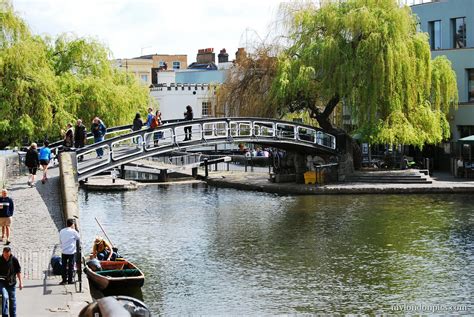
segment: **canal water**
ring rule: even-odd
[[[101,232],[93,217],[101,221],[112,241],[124,256],[139,266],[146,276],[142,297],[154,314],[176,315],[189,314],[245,314],[348,313],[393,313],[392,309],[410,309],[411,305],[424,305],[426,310],[438,304],[439,309],[473,309],[474,253],[474,195],[385,195],[331,196],[286,196],[213,188],[201,184],[159,187],[151,185],[132,192],[112,193],[80,192],[81,223],[85,250],[90,249],[95,235]]]

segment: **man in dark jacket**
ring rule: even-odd
[[[187,104],[186,111],[184,114],[184,120],[189,121],[193,120],[193,111],[191,106]],[[187,126],[185,127],[184,128],[185,136],[184,141],[191,140],[192,138],[192,126]]]
[[[87,132],[86,127],[82,124],[82,120],[78,118],[74,133],[74,145],[76,149],[84,147],[87,141]],[[81,155],[77,160],[82,161],[83,157]]]
[[[11,219],[13,215],[14,209],[14,204],[12,199],[8,196],[8,192],[6,189],[2,189],[1,193],[0,202],[0,224],[2,227],[2,242],[5,238],[5,244],[10,244],[9,238],[10,236],[10,231]]]
[[[2,295],[2,316],[16,317],[16,294],[15,290],[16,284],[16,280],[18,277],[19,285],[19,289],[22,290],[23,286],[22,278],[21,273],[21,267],[17,258],[11,254],[11,249],[8,245],[3,248],[2,256],[0,258],[0,292]]]
[[[25,165],[28,167],[29,173],[27,184],[32,187],[35,186],[35,178],[37,170],[39,166],[39,154],[37,150],[37,145],[36,143],[32,143],[26,153],[25,160]]]

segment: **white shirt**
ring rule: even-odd
[[[76,253],[76,243],[80,238],[79,233],[75,230],[72,228],[68,227],[61,230],[59,236],[60,236],[60,240],[62,252],[64,254],[70,255]]]

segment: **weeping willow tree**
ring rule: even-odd
[[[63,35],[54,40],[37,36],[31,33],[27,25],[14,11],[9,1],[1,1],[0,6],[0,148],[10,144],[19,144],[28,140],[40,140],[46,137],[53,139],[59,138],[61,130],[66,124],[77,118],[82,118],[86,124],[95,116],[100,116],[110,126],[120,124],[130,123],[136,111],[145,110],[150,101],[148,89],[140,84],[134,77],[113,68],[108,58],[109,52],[102,44],[92,39]]]
[[[402,6],[395,0],[348,0],[344,1],[325,1],[319,8],[307,3],[303,6],[287,5],[283,10],[287,25],[287,49],[279,56],[278,67],[272,91],[278,102],[291,112],[306,109],[322,128],[332,131],[337,131],[330,119],[336,108],[342,104],[346,105],[359,133],[370,143],[409,144],[421,147],[425,144],[437,143],[450,136],[447,115],[450,108],[457,105],[456,77],[449,61],[444,56],[431,60],[429,42],[426,34],[417,32],[417,22],[409,7]]]
[[[277,59],[273,47],[261,45],[252,52],[248,52],[243,56],[239,56],[224,83],[217,90],[217,112],[224,115],[233,116],[272,117],[278,116],[278,109],[273,101],[273,97],[270,92],[271,87],[276,74]]]
[[[69,35],[61,35],[55,40],[48,39],[48,54],[50,63],[57,79],[60,91],[64,101],[64,105],[61,109],[64,118],[70,117],[81,118],[88,121],[98,115],[108,126],[112,126],[130,123],[137,111],[145,109],[151,101],[149,95],[148,88],[143,85],[133,76],[113,67],[108,58],[110,52],[102,44],[91,38],[79,38]]]
[[[40,132],[44,127],[50,128],[52,124],[52,113],[56,104],[59,100],[57,83],[46,56],[46,47],[40,38],[32,36],[26,24],[14,14],[10,3],[4,2],[1,7],[0,18],[0,79],[1,83],[0,90],[0,143],[7,144],[24,136],[28,137]]]

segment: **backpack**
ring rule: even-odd
[[[153,129],[159,126],[159,121],[158,121],[159,119],[155,116],[153,116],[150,126],[151,129]]]

